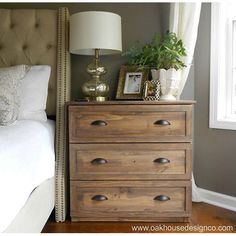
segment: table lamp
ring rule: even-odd
[[[70,18],[70,52],[74,54],[87,55],[94,55],[95,57],[92,63],[87,66],[87,72],[91,75],[91,79],[83,84],[82,89],[83,93],[91,100],[99,101],[103,101],[107,100],[109,89],[109,85],[104,82],[100,77],[106,73],[106,68],[100,64],[99,55],[107,55],[121,53],[122,49],[121,22],[121,17],[115,13],[98,11],[89,11],[73,14]]]

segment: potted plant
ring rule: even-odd
[[[159,50],[161,39],[157,34],[155,34],[151,42],[144,45],[141,45],[139,41],[136,41],[126,52],[121,55],[126,56],[128,56],[129,62],[128,60],[128,65],[133,66],[141,67],[147,66],[151,68],[156,68]]]
[[[179,88],[180,79],[181,73],[180,74],[182,68],[186,67],[183,60],[186,55],[186,50],[181,39],[178,39],[175,33],[167,31],[162,40],[158,49],[156,61],[156,66],[157,70],[152,70],[152,76],[158,76],[161,84],[161,92],[162,94],[160,100],[176,100],[176,95]]]
[[[161,84],[161,91],[162,95],[160,99],[163,100],[176,100],[175,96],[177,92],[179,87],[180,77],[180,71],[186,66],[183,61],[184,56],[186,56],[186,50],[181,39],[178,39],[175,33],[167,31],[162,39],[156,34],[151,42],[143,46],[138,43],[129,48],[129,49],[124,55],[129,55],[129,64],[139,66],[147,66],[151,67],[152,79],[159,79]]]

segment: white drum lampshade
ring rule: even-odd
[[[74,54],[87,55],[94,55],[94,49],[99,49],[99,54],[102,55],[114,54],[121,53],[122,49],[121,21],[121,17],[114,13],[108,12],[90,11],[73,14],[70,18],[70,52]]]

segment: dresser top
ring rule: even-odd
[[[115,100],[117,101],[112,101],[98,102],[94,101],[90,102],[84,101],[71,101],[66,104],[68,105],[189,105],[197,103],[195,102],[197,101],[190,100],[186,100],[168,101],[121,101]]]

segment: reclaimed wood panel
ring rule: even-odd
[[[70,144],[70,180],[128,180],[135,179],[139,180],[164,179],[191,179],[191,144],[182,143],[172,144],[163,143],[165,144],[84,144]],[[170,162],[165,163],[160,163],[153,161],[159,158],[164,158]],[[98,158],[102,159],[105,162],[100,164],[95,163]]]
[[[111,217],[114,219],[124,218],[123,220],[142,215],[142,218],[165,217],[188,217],[190,212],[189,205],[186,204],[188,191],[190,191],[189,182],[179,181],[164,181],[161,183],[157,182],[159,181],[147,183],[149,182],[126,181],[125,186],[123,182],[113,181],[97,181],[95,184],[94,181],[71,181],[71,204],[73,207],[71,210],[71,218],[91,218],[92,219],[105,218],[109,219]],[[167,196],[170,199],[165,201],[154,200],[154,198],[161,195]],[[107,200],[99,201],[93,199],[93,196],[101,195],[107,198]]]
[[[122,105],[118,106],[103,106],[69,106],[69,139],[70,143],[99,143],[106,142],[104,143],[135,142],[190,142],[192,137],[191,109],[191,105],[161,106],[163,107],[146,105],[126,106]],[[160,121],[162,120],[169,122],[169,125],[154,124],[156,121]],[[97,121],[101,121],[106,125],[91,125]]]

